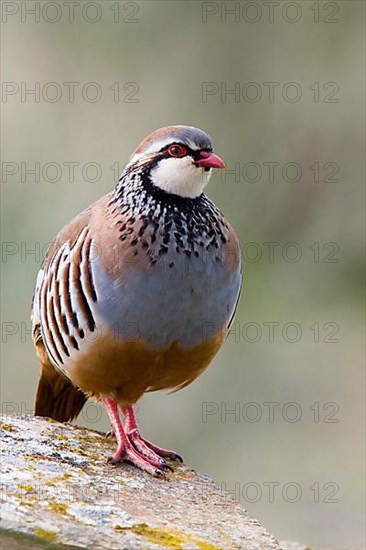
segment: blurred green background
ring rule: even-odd
[[[42,1],[38,20],[21,10],[21,3],[33,10],[35,2],[9,2],[20,11],[4,17],[2,27],[3,96],[2,191],[2,411],[31,411],[39,373],[30,335],[29,309],[42,249],[71,217],[114,186],[116,165],[121,169],[133,150],[148,133],[161,126],[178,123],[200,126],[212,136],[216,152],[225,159],[228,168],[241,173],[214,174],[207,192],[234,225],[242,244],[245,274],[243,291],[232,334],[208,371],[187,389],[174,395],[150,394],[141,401],[138,412],[144,434],[153,441],[181,452],[189,465],[212,475],[279,539],[300,540],[315,547],[364,549],[364,320],[363,313],[364,149],[364,3],[359,1],[274,3],[270,8],[267,2],[102,2],[78,2],[72,23],[65,5],[59,10]],[[106,415],[90,404],[79,418],[81,424],[107,430]],[[79,83],[72,103],[65,82]],[[39,83],[39,96],[20,94]],[[34,167],[39,162],[39,178],[25,171]],[[274,178],[269,178],[269,163],[274,163]],[[69,178],[70,163],[74,163],[74,178]],[[267,323],[275,323],[273,339]],[[240,95],[224,94],[236,88]],[[92,102],[97,90],[103,95]],[[270,402],[276,404],[270,418]]]

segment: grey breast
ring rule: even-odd
[[[93,267],[93,273],[99,298],[96,308],[96,314],[101,324],[114,331],[118,339],[126,341],[131,340],[141,340],[152,348],[164,349],[176,342],[183,348],[192,348],[228,324],[236,304],[240,285],[240,266],[233,273],[228,274],[224,258],[218,259],[217,253],[202,252],[199,256],[192,255],[188,257],[172,247],[168,252],[146,270],[135,269],[131,266],[124,270],[123,277],[113,280],[107,275],[100,263],[96,262]]]

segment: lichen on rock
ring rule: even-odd
[[[175,465],[175,472],[167,474],[165,481],[155,478],[126,464],[113,466],[106,463],[114,444],[102,434],[68,424],[62,424],[31,416],[1,418],[2,446],[1,477],[2,518],[0,526],[9,538],[11,532],[20,535],[32,535],[39,543],[97,550],[132,549],[213,550],[226,549],[265,550],[281,550],[277,541],[237,503],[226,494],[207,476],[197,473],[185,465]]]

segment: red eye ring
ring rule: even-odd
[[[179,144],[174,144],[170,146],[169,145],[168,151],[167,149],[169,155],[176,158],[180,158],[186,155],[187,153],[187,149],[183,146]]]

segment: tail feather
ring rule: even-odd
[[[35,415],[40,416],[48,417],[61,422],[65,422],[76,418],[81,411],[87,399],[84,393],[74,386],[53,368],[51,374],[48,368],[46,372],[42,372],[37,391],[35,405]]]

